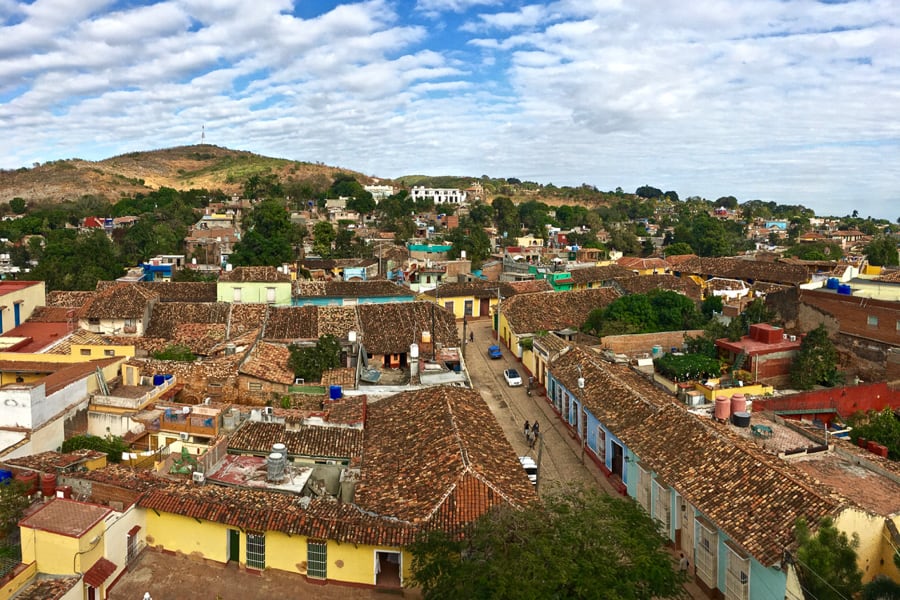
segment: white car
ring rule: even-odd
[[[521,386],[523,385],[523,381],[516,369],[506,369],[503,373],[505,379],[508,385],[512,387]]]
[[[532,484],[536,485],[537,481],[537,477],[538,469],[537,465],[532,457],[526,456],[520,456],[519,460],[527,474],[529,479]]]

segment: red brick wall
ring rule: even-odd
[[[703,334],[703,330],[687,330],[689,331],[665,332],[646,334],[622,335],[602,337],[600,341],[604,349],[609,349],[617,353],[632,355],[643,353],[650,353],[654,345],[660,345],[666,353],[673,347],[681,348],[684,344],[684,336],[697,337]]]
[[[801,302],[818,308],[836,318],[840,324],[840,332],[889,343],[900,345],[900,332],[897,328],[897,323],[900,319],[900,303],[883,301],[818,291],[802,291],[800,297]],[[868,317],[876,317],[878,321],[877,325],[868,325]]]
[[[900,389],[892,389],[884,382],[804,392],[788,396],[773,398],[758,398],[753,401],[753,411],[808,410],[813,413],[816,409],[827,408],[834,408],[842,417],[846,417],[858,411],[881,410],[887,407],[900,408]]]

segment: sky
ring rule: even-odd
[[[664,0],[563,0],[552,2],[485,0],[373,0],[354,2],[323,0],[32,0],[0,0],[0,168],[17,168],[51,160],[74,158],[99,160],[123,153],[200,143],[203,131],[207,143],[283,158],[328,164],[387,179],[409,174],[508,177],[560,186],[584,184],[632,192],[642,184],[712,200],[722,196],[806,205],[820,215],[858,214],[895,221],[900,215],[900,5],[897,0],[705,0],[701,3]]]

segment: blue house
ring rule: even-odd
[[[299,280],[294,282],[292,301],[292,306],[348,306],[362,304],[398,302],[413,302],[415,294],[408,288],[387,280],[355,281],[311,281]]]
[[[811,487],[803,477],[773,455],[765,453],[751,440],[722,431],[730,426],[692,415],[670,395],[627,366],[606,364],[596,353],[575,346],[551,360],[547,376],[548,399],[561,420],[585,446],[585,452],[603,471],[620,491],[641,504],[676,550],[688,556],[696,583],[712,597],[747,600],[764,600],[799,597],[799,582],[793,563],[785,559],[792,540],[794,524],[799,517],[816,524],[824,516],[837,516],[846,507],[834,499],[834,495]]]

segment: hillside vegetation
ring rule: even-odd
[[[349,172],[365,183],[369,178],[363,175],[327,165],[267,157],[244,151],[233,150],[211,145],[196,145],[142,152],[133,152],[95,162],[78,159],[68,159],[52,161],[34,167],[0,171],[0,202],[9,202],[12,198],[20,197],[28,201],[44,201],[59,202],[78,199],[86,195],[102,197],[113,202],[120,197],[149,192],[164,187],[180,190],[199,189],[218,189],[228,194],[240,194],[246,180],[253,175],[275,174],[283,183],[325,176],[329,181],[336,171]]]

